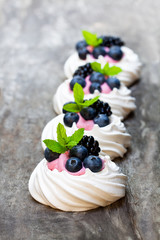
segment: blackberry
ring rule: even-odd
[[[108,117],[111,116],[112,112],[110,107],[109,104],[99,100],[98,99],[95,103],[90,106],[91,107],[95,109],[96,109],[97,114],[106,114]]]
[[[100,151],[102,150],[100,149],[98,141],[95,140],[93,136],[90,136],[84,135],[80,142],[79,141],[78,145],[81,145],[87,148],[88,151],[88,155],[93,155],[98,156]]]
[[[110,48],[112,46],[116,46],[114,45],[119,46],[123,46],[125,44],[119,37],[109,36],[100,36],[102,37],[99,37],[103,39],[103,43],[102,41],[101,46],[109,47]]]
[[[79,67],[78,68],[74,73],[73,76],[77,76],[77,75],[82,77],[85,78],[89,75],[91,75],[93,71],[93,69],[91,67],[90,63],[88,63],[84,65]]]

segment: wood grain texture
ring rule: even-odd
[[[159,173],[159,157],[160,103],[159,83],[160,49],[160,16],[159,12],[160,4],[158,0],[150,1],[116,0],[82,0],[78,1],[70,0],[4,0],[0,0],[0,7],[0,139],[0,153],[1,157],[0,168],[0,240],[7,240],[47,240],[76,239],[117,240],[159,240],[159,205],[160,182]],[[128,119],[125,123],[129,132],[132,136],[132,146],[123,160],[117,158],[116,162],[128,176],[126,197],[108,207],[80,213],[68,213],[57,211],[42,205],[33,200],[29,194],[27,185],[31,173],[36,165],[43,157],[40,141],[41,132],[46,123],[55,116],[52,107],[52,96],[55,92],[58,85],[64,80],[63,65],[65,60],[72,52],[75,44],[81,37],[80,29],[85,29],[102,34],[113,34],[121,36],[132,49],[139,54],[143,65],[141,80],[131,88],[136,99],[137,109]]]

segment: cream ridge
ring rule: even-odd
[[[128,147],[130,146],[131,138],[130,134],[127,133],[124,125],[121,121],[119,117],[112,115],[108,118],[110,118],[110,124],[106,126],[101,128],[96,124],[94,124],[94,127],[89,131],[85,130],[83,135],[93,136],[99,143],[99,145],[101,149],[101,154],[104,155],[109,155],[111,159],[113,159],[117,157],[123,157],[123,156],[126,152]],[[47,148],[46,147],[42,140],[49,139],[57,140],[57,127],[58,123],[60,123],[64,124],[63,120],[64,116],[64,114],[60,114],[60,115],[56,117],[49,122],[48,123],[43,130],[41,137],[41,141],[43,149]],[[72,128],[65,126],[67,135],[69,136],[73,134],[78,128],[74,122]]]
[[[140,78],[140,72],[142,64],[141,63],[137,54],[133,52],[134,51],[129,48],[124,46],[122,46],[121,49],[123,53],[123,56],[121,60],[116,62],[110,62],[110,66],[117,66],[121,68],[122,70],[122,72],[117,75],[118,78],[124,85],[129,86],[133,84],[134,82]],[[67,78],[72,78],[73,74],[79,66],[81,66],[89,62],[94,62],[96,61],[102,64],[103,66],[107,62],[105,58],[106,57],[101,56],[97,59],[93,58],[90,54],[87,54],[87,56],[86,60],[81,60],[79,57],[77,52],[74,52],[66,61],[64,67],[64,71]]]
[[[78,176],[74,176],[65,171],[59,172],[56,168],[52,171],[48,169],[46,159],[43,159],[37,166],[34,170],[29,180],[29,191],[32,197],[37,201],[43,204],[51,207],[55,209],[66,211],[85,211],[90,210],[96,208],[100,206],[104,207],[112,203],[125,196],[125,192],[126,176],[122,173],[120,171],[119,167],[113,162],[112,162],[108,156],[100,157],[105,161],[105,165],[104,169],[97,173],[92,172],[87,167],[85,174]]]

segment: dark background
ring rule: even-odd
[[[160,65],[160,33],[159,29],[160,23],[160,0],[123,0],[119,1],[111,0],[82,0],[78,1],[70,0],[0,0],[0,85],[1,89],[0,96],[0,178],[0,240],[18,240],[22,239],[37,240],[69,239],[130,240],[140,239],[151,240],[158,240],[159,215],[160,203],[158,199],[160,191],[159,166],[158,139],[160,116],[160,98],[159,85],[160,77],[158,69]],[[122,167],[123,172],[127,174],[128,178],[126,197],[108,207],[80,213],[67,213],[55,210],[37,203],[30,196],[27,185],[31,173],[37,164],[43,157],[40,141],[41,132],[46,123],[55,116],[52,107],[52,97],[58,86],[65,78],[63,70],[64,62],[73,51],[75,43],[82,38],[81,33],[82,28],[100,34],[120,35],[128,46],[138,53],[143,64],[141,80],[132,87],[132,95],[136,97],[137,110],[128,119],[125,123],[129,132],[132,136],[132,146],[123,160],[116,160],[117,164]]]

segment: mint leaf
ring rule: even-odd
[[[88,107],[94,103],[99,99],[99,96],[94,97],[93,99],[87,100],[83,103],[81,105],[84,107]]]
[[[48,148],[52,151],[58,153],[64,153],[68,150],[67,149],[65,146],[61,146],[60,143],[56,142],[58,141],[47,139],[46,139],[43,141]]]
[[[79,128],[81,129],[76,130],[72,136],[70,136],[70,142],[72,142],[72,141],[77,143],[75,145],[79,143],[79,142],[82,138],[84,133],[84,128]]]
[[[70,149],[77,145],[77,142],[73,141],[70,141],[67,145],[68,148]]]
[[[102,73],[101,64],[97,62],[93,62],[89,64],[92,66],[90,67],[94,70],[93,71]]]
[[[79,112],[83,109],[81,108],[87,107],[91,105],[98,100],[99,96],[97,96],[94,98],[90,100],[86,100],[85,103],[83,99],[84,97],[84,93],[83,89],[80,84],[76,83],[74,86],[73,90],[75,102],[77,103],[69,103],[63,106],[63,109],[70,112]]]
[[[68,150],[77,145],[82,138],[84,133],[84,128],[78,129],[78,130],[74,132],[72,136],[67,137],[66,133],[66,129],[64,127],[60,122],[57,127],[57,136],[58,142],[54,140],[48,139],[46,139],[42,142],[44,142],[46,146],[47,147],[52,151],[58,153],[64,153]]]
[[[80,110],[79,106],[77,105],[79,104],[73,103],[69,103],[65,105],[64,104],[63,109],[69,112],[79,112]]]
[[[65,146],[66,144],[67,139],[66,130],[64,127],[60,122],[57,127],[57,139],[60,144],[60,145]]]
[[[90,63],[93,70],[93,71],[102,73],[104,75],[108,76],[112,76],[116,75],[122,71],[122,69],[116,66],[109,67],[109,63],[106,63],[104,67],[103,68],[102,70],[101,68],[101,64],[96,62],[92,62],[94,63]]]
[[[95,47],[101,44],[103,40],[102,39],[97,37],[97,34],[93,34],[87,31],[83,30],[82,33],[84,38],[88,45],[90,45],[94,47]]]
[[[108,75],[108,71],[110,67],[109,68],[109,63],[107,62],[103,68],[102,70],[104,75]]]
[[[86,41],[88,45],[90,45],[95,46],[93,45],[94,43],[97,39],[97,35],[95,34],[93,34],[87,31],[83,30],[82,32],[83,36]]]
[[[102,38],[98,38],[97,41],[97,45],[95,47],[100,45],[103,41],[103,39]]]
[[[113,66],[109,68],[108,71],[108,76],[112,76],[116,75],[121,72],[122,72],[122,69],[116,66]]]
[[[81,85],[77,83],[76,82],[73,88],[74,97],[75,101],[77,104],[82,103],[83,103],[84,94],[83,89]]]

